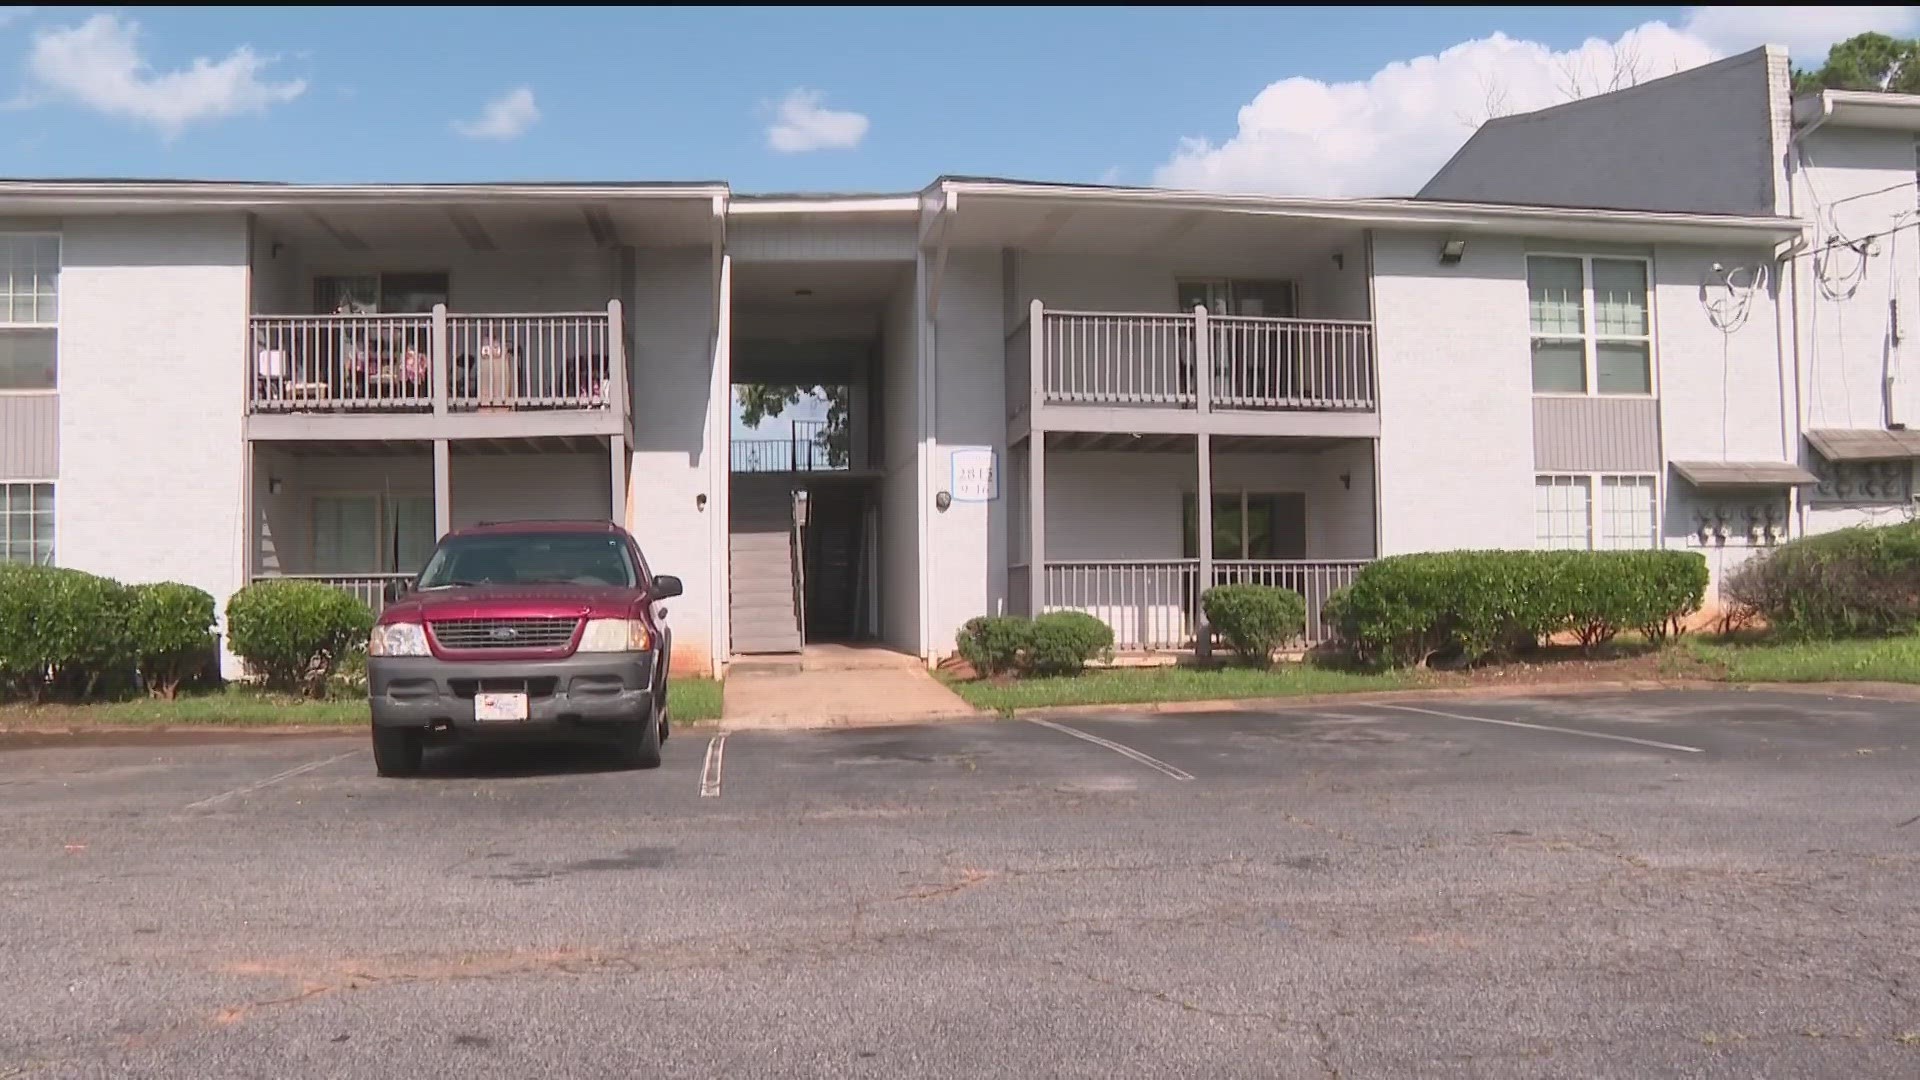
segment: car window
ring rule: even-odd
[[[463,585],[549,583],[633,587],[639,577],[625,544],[618,536],[546,533],[542,534],[493,534],[451,538],[438,549],[421,575],[418,588],[429,589]]]

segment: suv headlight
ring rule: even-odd
[[[428,656],[430,652],[424,628],[421,623],[394,623],[374,626],[369,645],[369,656]]]
[[[587,622],[577,651],[595,653],[637,651],[645,651],[651,647],[650,634],[644,622],[637,619],[592,619]]]

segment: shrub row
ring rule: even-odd
[[[1092,660],[1111,658],[1114,636],[1111,628],[1100,620],[1086,613],[1062,611],[1043,614],[1031,620],[1015,616],[981,616],[967,621],[957,636],[957,652],[982,676],[1008,675],[1035,676],[1077,674]]]
[[[1705,560],[1699,553],[1671,551],[1534,552],[1528,551],[1460,551],[1387,557],[1366,566],[1349,588],[1333,596],[1323,607],[1323,622],[1361,661],[1416,666],[1440,655],[1457,655],[1466,662],[1536,645],[1542,638],[1571,632],[1589,649],[1630,628],[1658,644],[1679,633],[1684,619],[1699,609],[1709,579]]]
[[[1202,607],[1208,624],[1243,661],[1265,667],[1269,663],[1275,650],[1300,636],[1305,627],[1306,605],[1302,595],[1287,589],[1253,584],[1229,584],[1208,589],[1202,596]]]
[[[1803,638],[1882,636],[1913,631],[1920,622],[1920,521],[1876,527],[1860,526],[1797,539],[1747,561],[1725,578],[1720,593],[1735,622],[1758,615],[1781,635]]]
[[[130,683],[135,673],[152,693],[171,698],[182,682],[202,669],[213,652],[214,599],[202,590],[174,583],[126,586],[116,581],[72,569],[0,564],[0,685],[38,700],[52,689],[70,690],[86,698],[98,690]]]

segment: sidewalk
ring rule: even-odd
[[[977,711],[933,678],[919,658],[880,648],[833,645],[809,646],[803,655],[742,658],[728,667],[722,730],[754,730],[895,724],[934,719],[978,715]]]

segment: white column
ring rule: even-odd
[[[1197,482],[1196,507],[1196,544],[1199,561],[1199,571],[1194,599],[1196,646],[1197,655],[1204,658],[1211,655],[1210,629],[1199,599],[1211,585],[1213,578],[1213,528],[1210,435],[1203,431],[1196,436]],[[1208,397],[1203,389],[1199,400],[1204,403]]]
[[[1028,486],[1029,566],[1027,616],[1032,617],[1043,613],[1046,601],[1045,530],[1045,429],[1043,424],[1045,395],[1045,313],[1042,301],[1037,298],[1030,303],[1029,318]]]
[[[626,528],[627,480],[628,469],[626,441],[623,435],[616,434],[609,437],[610,495],[610,518],[616,524]]]
[[[433,443],[433,474],[436,538],[443,537],[451,531],[450,458],[450,445],[447,439],[436,439]]]

